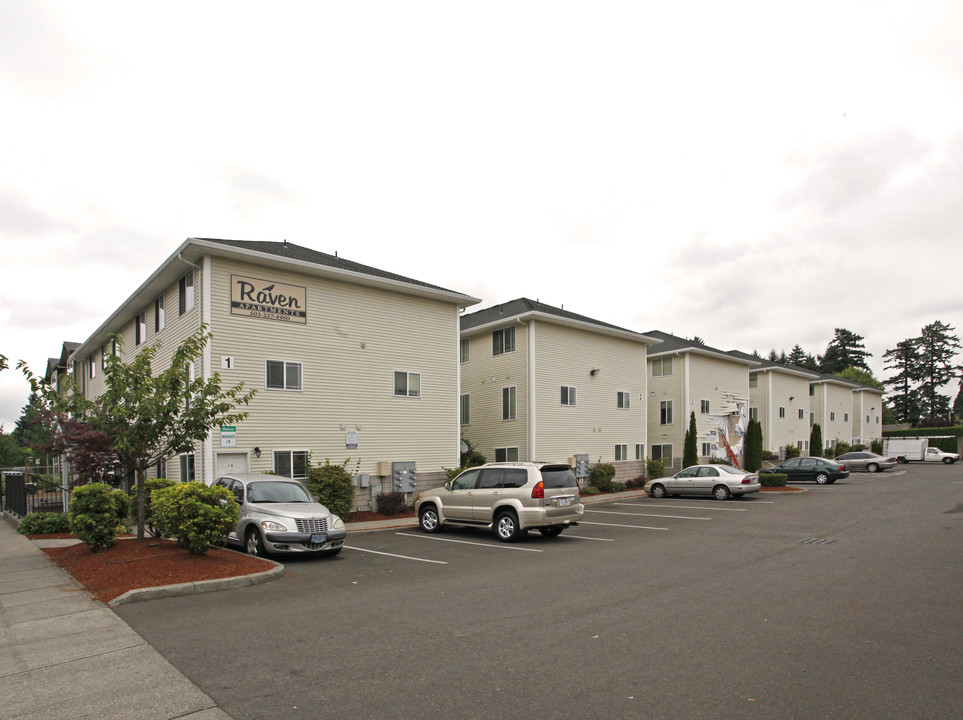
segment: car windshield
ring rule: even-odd
[[[545,489],[555,488],[564,488],[577,487],[578,484],[575,476],[571,469],[567,467],[560,468],[542,469],[541,474]]]
[[[742,475],[747,473],[737,468],[730,466],[724,465],[716,466],[719,471],[735,475]]]
[[[309,503],[314,501],[304,487],[297,483],[276,481],[265,481],[248,484],[248,501],[254,503]]]

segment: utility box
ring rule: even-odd
[[[587,479],[590,473],[589,466],[589,454],[576,454],[574,457],[574,473],[577,479],[582,480]]]
[[[391,468],[392,486],[392,490],[406,493],[415,491],[416,485],[416,462],[393,462]]]
[[[378,461],[378,475],[381,477],[386,477],[392,475],[392,463],[387,461]]]
[[[362,473],[357,475],[353,477],[354,482],[354,486],[360,488],[366,488],[370,486],[370,475],[366,473]]]

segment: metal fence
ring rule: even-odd
[[[14,468],[2,470],[2,481],[0,481],[0,507],[22,518],[33,512],[45,512],[66,513],[69,505],[69,491],[46,475],[23,468]]]

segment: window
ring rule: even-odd
[[[635,460],[645,460],[645,445],[640,443],[635,445]]]
[[[394,396],[420,397],[420,374],[400,371],[394,372]]]
[[[161,332],[165,327],[166,322],[165,313],[165,299],[164,295],[159,295],[154,302],[154,330],[155,334]]]
[[[759,407],[750,407],[749,414],[749,418],[754,420],[758,420],[759,411]]]
[[[96,376],[96,361],[95,356],[91,355],[87,360],[88,370],[88,374],[90,379],[94,379]]]
[[[662,401],[660,404],[660,425],[669,425],[673,423],[672,412],[672,401]]]
[[[672,376],[672,357],[668,358],[662,358],[653,360],[652,370],[653,368],[652,377]]]
[[[471,411],[470,394],[462,394],[460,400],[460,421],[461,425],[469,425],[471,421]]]
[[[778,414],[779,418],[786,418],[785,407],[780,406],[778,410]]]
[[[195,480],[195,455],[191,452],[190,454],[179,455],[180,473],[180,482],[191,482]]]
[[[166,479],[167,475],[167,464],[166,459],[158,459],[155,464],[155,478],[161,478]]]
[[[192,268],[185,275],[180,278],[178,286],[178,303],[179,315],[182,315],[193,308],[194,304],[194,272]]]
[[[517,462],[519,457],[518,447],[508,447],[504,448],[495,448],[495,462]]]
[[[830,413],[830,421],[835,421],[835,413],[834,411]]]
[[[493,355],[498,355],[515,351],[515,327],[509,327],[498,330],[492,332],[492,349]]]
[[[870,421],[870,417],[868,414],[866,417],[866,422],[869,423]]]
[[[291,362],[271,360],[266,360],[266,389],[272,389],[293,390],[302,391],[302,364],[298,362]]]
[[[759,380],[758,374],[751,374],[749,380],[749,388],[757,388]]]
[[[108,350],[106,345],[101,348],[101,369],[106,370],[107,362]]]
[[[877,425],[878,424],[880,423],[880,417],[878,416],[877,415],[875,420]]]
[[[617,409],[630,409],[630,396],[629,392],[618,391],[617,396]]]
[[[468,363],[470,356],[470,338],[462,338],[460,342],[460,363]]]
[[[628,460],[627,444],[615,444],[615,461],[624,461]]]
[[[191,405],[192,397],[190,386],[195,380],[194,364],[191,362],[185,365],[186,380],[188,386],[185,395],[185,409],[190,409]]]
[[[710,410],[710,404],[709,400],[701,400],[701,414],[709,414]]]
[[[139,345],[145,342],[146,338],[146,311],[143,311],[136,316],[135,323],[135,345]]]
[[[516,398],[517,388],[513,386],[502,388],[502,420],[516,420]]]
[[[815,386],[810,384],[809,389],[809,395],[812,397],[816,396],[815,395]]]
[[[844,422],[848,422],[849,420],[849,415],[848,413],[844,413]]]
[[[707,442],[703,442],[701,445],[701,455],[704,457],[709,457],[711,454],[711,444]]]
[[[802,440],[798,440],[797,443],[797,449],[798,447],[801,451],[803,448],[803,442]]]
[[[661,461],[666,466],[670,466],[672,463],[672,444],[664,444],[662,445],[652,445],[652,459],[654,460]]]
[[[809,424],[811,428],[815,423],[814,418],[814,413],[811,412],[809,418]]]
[[[804,420],[804,411],[801,407],[799,410],[798,408],[798,419],[802,420],[803,418]]]
[[[561,405],[569,405],[573,406],[576,405],[576,388],[567,386],[561,386]]]
[[[274,459],[274,472],[280,476],[292,478],[303,478],[307,477],[307,467],[308,451],[274,451],[273,455]]]

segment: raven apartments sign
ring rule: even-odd
[[[231,275],[231,314],[302,324],[306,324],[306,288],[282,283],[235,275]]]

